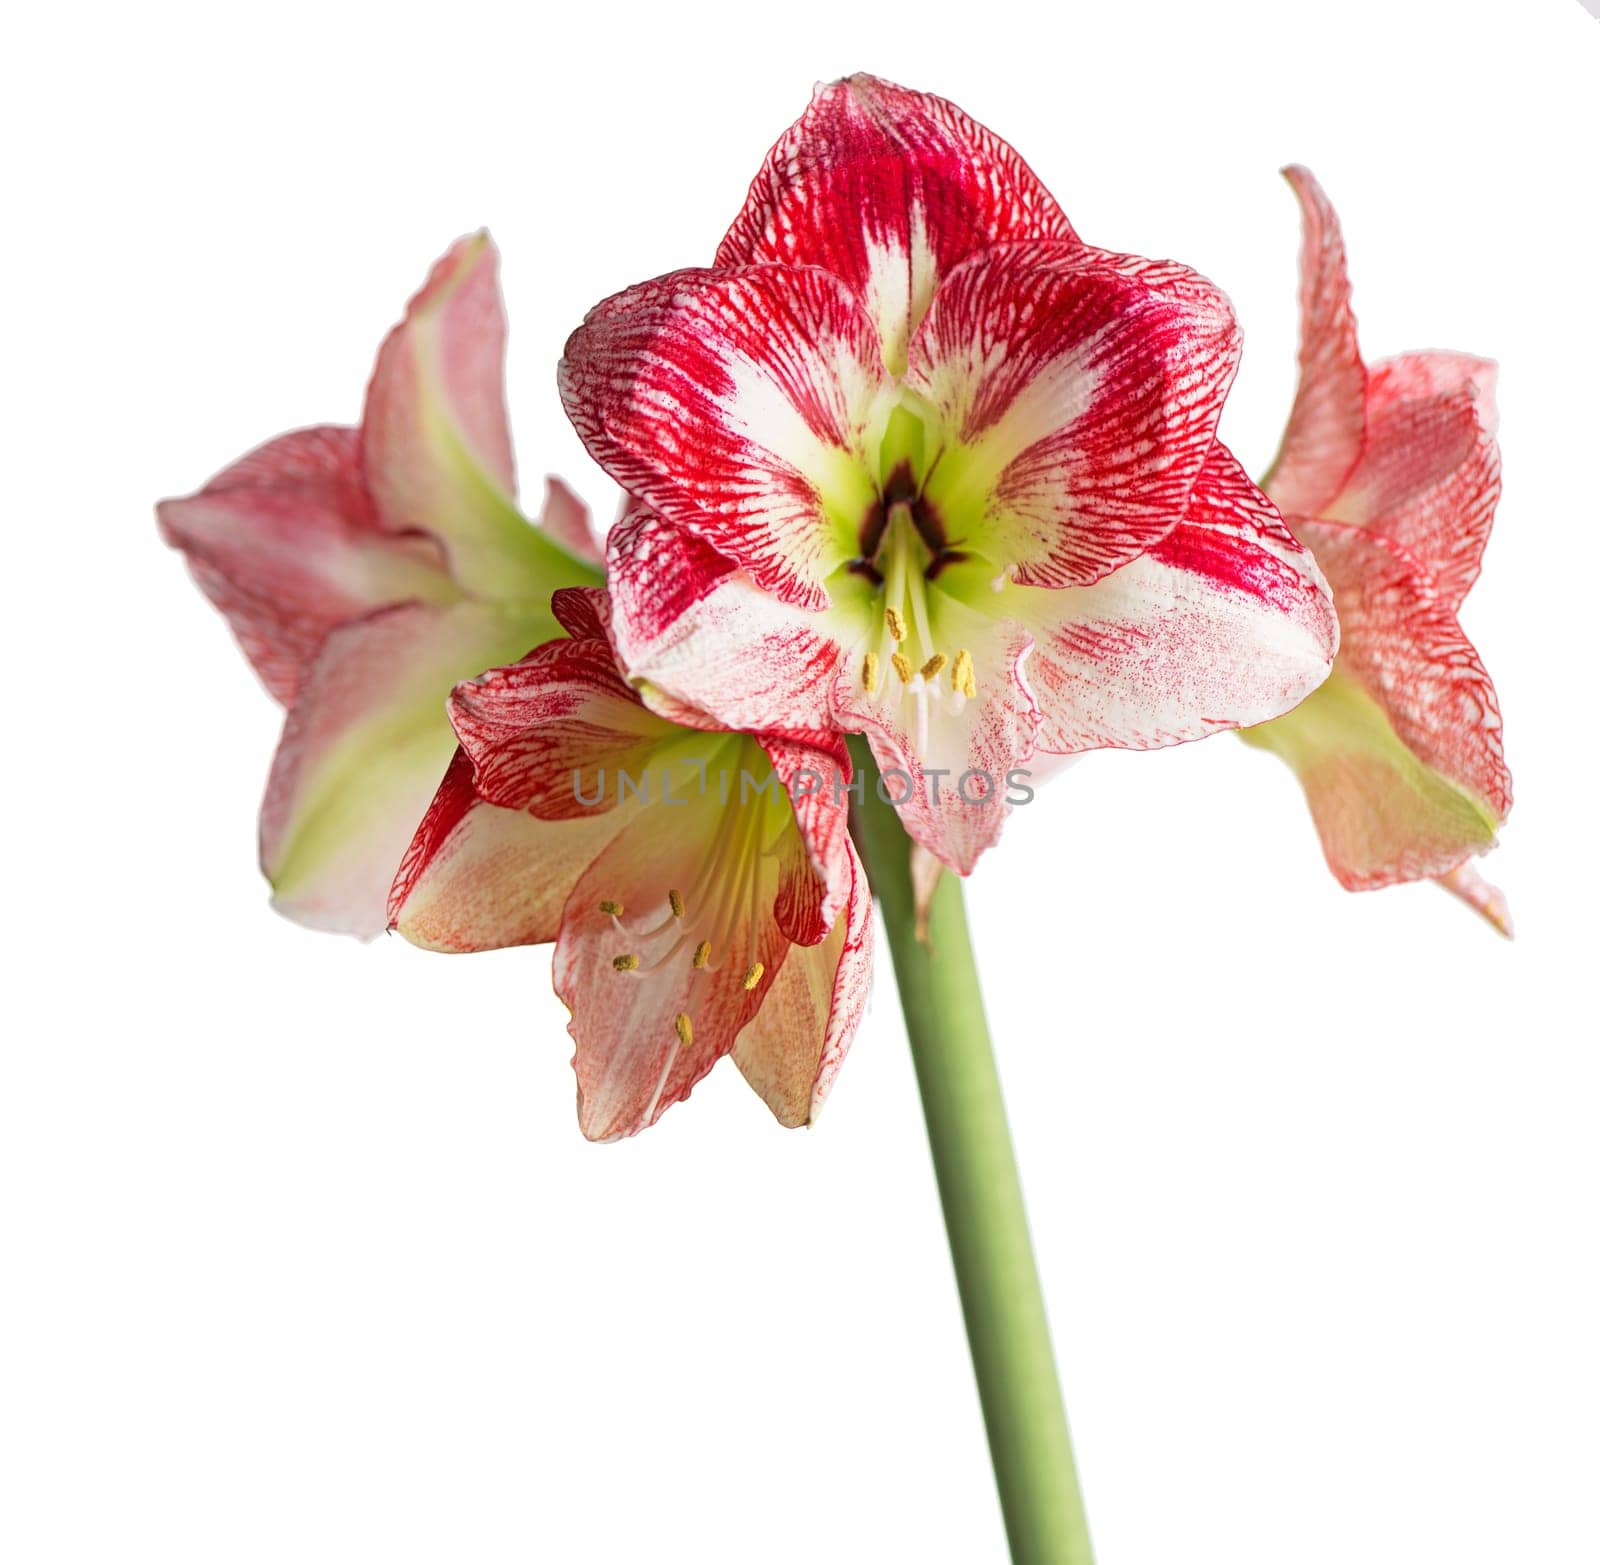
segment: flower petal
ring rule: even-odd
[[[290,711],[272,768],[261,813],[261,858],[279,911],[310,927],[370,936],[384,930],[389,886],[453,754],[455,742],[445,711],[452,685],[473,671],[503,663],[555,628],[547,613],[460,602],[449,606],[409,604],[385,609],[330,632]]]
[[[1223,445],[1213,448],[1183,524],[1155,548],[1090,587],[1047,593],[1007,594],[1007,608],[1033,630],[1038,644],[1026,669],[1042,710],[1038,742],[1042,751],[1064,754],[1100,747],[1151,749],[1262,721],[1293,707],[1325,678],[1338,641],[1329,591],[1317,566]]]
[[[426,531],[443,540],[455,580],[471,595],[494,599],[544,599],[553,587],[597,578],[531,526],[516,508],[514,473],[504,399],[505,314],[498,283],[498,253],[485,232],[458,241],[439,262],[381,348],[368,391],[362,433],[366,476],[383,526],[394,532]]]
[[[789,798],[797,829],[784,835],[786,851],[780,862],[780,880],[774,914],[781,931],[794,943],[808,947],[822,940],[837,919],[851,893],[852,880],[848,809],[851,762],[842,736],[836,731],[820,731],[801,737],[758,736],[779,783]]]
[[[1359,526],[1397,542],[1424,563],[1444,603],[1457,608],[1477,575],[1500,493],[1500,458],[1495,438],[1494,365],[1459,355],[1404,355],[1374,368],[1368,396],[1366,445],[1340,496],[1322,511],[1327,518]]]
[[[1508,901],[1503,891],[1484,880],[1469,860],[1436,879],[1436,883],[1477,912],[1507,940],[1514,938],[1514,929]]]
[[[612,613],[610,630],[617,657],[648,705],[666,716],[686,720],[697,710],[711,713],[731,729],[801,732],[826,726],[832,721],[831,688],[841,648],[829,635],[822,616],[793,607],[758,589],[750,577],[695,536],[642,510],[634,510],[608,536]]]
[[[949,102],[866,74],[819,86],[808,109],[774,146],[716,256],[719,267],[765,262],[822,267],[848,284],[877,326],[890,373],[904,371],[907,344],[942,278],[966,257],[996,242],[1014,239],[1076,240],[1075,232],[1051,196],[1013,149]]]
[[[1315,515],[1338,494],[1361,453],[1365,424],[1366,371],[1360,354],[1341,229],[1334,209],[1312,173],[1299,165],[1282,170],[1301,204],[1303,233],[1300,267],[1300,375],[1296,398],[1277,457],[1262,485],[1284,511]]]
[[[389,900],[389,926],[419,947],[446,952],[468,952],[553,941],[557,937],[563,905],[584,870],[630,819],[627,810],[608,809],[547,821],[523,811],[500,808],[481,800],[473,786],[471,761],[459,748],[396,874]]]
[[[1398,545],[1351,526],[1296,518],[1295,527],[1316,553],[1334,589],[1344,639],[1331,679],[1294,712],[1244,737],[1280,755],[1294,768],[1304,787],[1330,867],[1346,889],[1359,890],[1448,873],[1465,859],[1490,847],[1512,800],[1495,691],[1477,654],[1419,561]]]
[[[156,512],[164,540],[183,551],[200,588],[223,614],[269,691],[284,705],[292,703],[325,636],[335,625],[402,601],[450,602],[460,594],[445,571],[442,553],[432,539],[388,535],[377,522],[361,473],[359,431],[320,425],[273,439],[222,472],[191,497],[160,502]]]
[[[760,849],[768,824],[786,805],[762,794],[751,800],[688,799],[688,808],[670,809],[658,801],[640,813],[594,861],[570,896],[555,949],[555,990],[573,1014],[568,1028],[576,1043],[580,1127],[590,1139],[611,1140],[641,1131],[692,1090],[760,1008],[792,948],[772,917],[779,869]],[[709,961],[696,965],[700,926],[677,933],[695,918],[701,899],[717,906]],[[669,890],[675,888],[688,900],[688,916],[680,922],[668,910]],[[601,904],[621,903],[629,925],[601,910]],[[618,957],[634,959],[632,967],[619,971]],[[760,963],[757,981],[745,983]]]
[[[538,522],[540,530],[574,559],[604,569],[605,545],[595,530],[588,506],[559,477],[549,476],[546,480],[545,500]]]
[[[850,882],[845,910],[819,945],[792,948],[755,1017],[739,1034],[732,1053],[738,1068],[784,1126],[793,1127],[814,1122],[849,1047],[864,1011],[870,988],[873,937],[870,896],[864,869],[846,838]]]
[[[855,533],[877,496],[864,459],[865,432],[885,383],[872,326],[841,282],[819,271],[762,266],[735,272],[685,271],[640,285],[599,304],[569,340],[559,373],[566,411],[594,457],[623,487],[664,518],[688,529],[746,570],[759,587],[801,607],[823,607],[822,580],[852,552]]]
[[[1238,362],[1239,332],[1226,298],[1205,280],[1181,267],[1076,248],[1030,244],[1001,246],[967,261],[944,282],[912,344],[906,384],[926,397],[941,416],[948,442],[927,479],[926,494],[956,541],[975,522],[970,545],[1027,586],[1087,586],[1155,545],[1183,519],[1191,488],[1213,443],[1216,424]]]

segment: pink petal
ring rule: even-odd
[[[289,714],[272,768],[261,813],[261,857],[279,911],[311,927],[370,936],[385,928],[389,886],[455,750],[445,705],[454,683],[474,671],[504,662],[555,628],[547,613],[462,603],[446,606],[411,604],[388,608],[330,632]]]
[[[1357,339],[1343,239],[1336,213],[1312,173],[1301,166],[1283,170],[1302,207],[1303,239],[1300,269],[1300,377],[1296,398],[1277,458],[1263,485],[1283,511],[1315,515],[1337,495],[1361,452],[1365,422],[1366,374]]]
[[[846,908],[821,944],[792,948],[756,1016],[738,1035],[733,1054],[736,1065],[783,1125],[793,1127],[814,1122],[862,1017],[870,989],[873,936],[870,899],[864,869],[846,839],[850,883]]]
[[[1493,845],[1496,828],[1511,806],[1511,784],[1504,760],[1498,702],[1485,668],[1421,563],[1396,544],[1347,525],[1295,518],[1295,527],[1316,552],[1335,592],[1344,639],[1329,682],[1288,717],[1245,736],[1283,756],[1300,775],[1330,867],[1346,889],[1358,890],[1446,874],[1468,857]]]
[[[851,893],[852,879],[848,808],[851,762],[843,738],[837,731],[820,731],[802,736],[779,737],[768,733],[758,739],[790,801],[797,829],[785,836],[791,850],[780,862],[780,881],[774,916],[785,936],[798,945],[811,946],[822,940],[838,918]]]
[[[1293,707],[1326,677],[1337,642],[1337,627],[1323,574],[1221,443],[1213,448],[1183,524],[1152,550],[1088,588],[1030,594],[1016,611],[1039,642],[1026,669],[1041,709],[1039,749],[1063,755],[1099,747],[1148,749],[1196,739],[1224,729],[1261,722]]]
[[[1361,458],[1339,496],[1321,514],[1396,541],[1423,562],[1444,602],[1457,608],[1477,575],[1500,493],[1500,458],[1494,434],[1493,365],[1464,356],[1406,355],[1374,368],[1368,396],[1367,437]]]
[[[760,1008],[792,948],[772,917],[778,870],[767,859],[746,857],[727,885],[708,888],[727,908],[709,967],[693,965],[696,930],[679,937],[667,909],[668,889],[681,889],[695,915],[693,888],[704,865],[716,858],[718,833],[727,813],[712,801],[693,801],[666,819],[659,803],[642,812],[593,862],[570,896],[555,951],[554,987],[573,1015],[569,1029],[576,1043],[580,1127],[591,1140],[612,1140],[642,1131],[672,1104],[685,1098]],[[602,901],[622,903],[631,925],[599,911]],[[640,958],[636,971],[617,971],[614,960],[623,954]],[[641,932],[653,919],[667,931],[651,942]],[[762,979],[747,990],[742,978],[759,961]],[[766,805],[733,803],[728,807],[745,815]],[[687,1037],[679,1031],[678,1017],[688,1017]]]
[[[546,479],[545,501],[538,524],[542,532],[575,559],[603,568],[605,553],[604,544],[595,530],[590,512],[584,502],[559,477],[551,476]]]
[[[926,496],[956,535],[969,515],[983,516],[973,545],[1025,585],[1060,587],[1090,584],[1158,543],[1184,516],[1191,487],[1212,445],[1220,409],[1237,367],[1240,335],[1225,296],[1184,268],[1073,247],[1013,243],[968,260],[944,282],[912,344],[906,382],[939,410],[949,443],[928,476]]]
[[[389,925],[413,944],[438,951],[466,952],[553,941],[557,936],[563,905],[584,870],[627,821],[627,813],[608,810],[551,821],[483,802],[473,787],[471,761],[459,748],[396,874],[389,900]]]
[[[639,509],[614,527],[608,538],[612,611],[610,631],[618,658],[653,709],[684,721],[698,708],[733,729],[802,731],[826,726],[832,719],[831,690],[841,650],[820,616],[784,603],[756,587],[749,576],[693,535]]]
[[[362,480],[357,430],[322,425],[281,436],[239,460],[189,498],[163,501],[156,509],[164,540],[183,551],[200,587],[223,614],[268,689],[282,704],[292,703],[325,636],[334,626],[390,604],[411,600],[446,602],[458,596],[436,544],[420,536],[395,537],[380,528]]]
[[[1508,940],[1514,938],[1514,929],[1507,898],[1501,890],[1484,880],[1468,860],[1437,879],[1437,884],[1477,912]]]
[[[393,532],[426,531],[444,542],[454,579],[470,594],[485,598],[545,598],[553,586],[595,578],[576,561],[533,528],[516,508],[514,472],[504,398],[505,314],[498,283],[498,252],[485,232],[458,241],[439,262],[381,348],[368,391],[362,431],[364,468],[382,525]]]
[[[856,532],[878,495],[864,458],[865,430],[884,382],[873,328],[841,282],[819,271],[763,266],[730,273],[684,271],[629,289],[597,306],[568,341],[559,379],[566,410],[591,453],[624,488],[661,516],[687,529],[748,571],[757,586],[801,607],[824,607],[823,579],[854,550]]]
[[[1010,146],[943,99],[901,88],[873,76],[860,75],[819,87],[808,110],[775,145],[716,256],[719,267],[764,262],[821,267],[847,283],[878,327],[886,365],[896,374],[904,368],[906,347],[941,279],[971,253],[1011,238],[1074,241],[1074,230],[1047,191]]]

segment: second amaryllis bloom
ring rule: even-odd
[[[553,608],[569,637],[540,646],[519,662],[459,685],[448,706],[460,748],[403,863],[391,894],[391,926],[419,946],[451,953],[553,941],[556,990],[571,1012],[581,1129],[591,1139],[614,1140],[648,1127],[727,1053],[784,1125],[806,1125],[819,1109],[864,1010],[871,968],[871,898],[846,825],[851,763],[837,735],[746,735],[668,721],[647,709],[619,674],[605,631],[605,592],[575,588],[555,594]]]
[[[1296,712],[1242,736],[1288,761],[1305,790],[1329,866],[1345,888],[1359,891],[1432,876],[1509,935],[1506,899],[1477,875],[1471,860],[1492,847],[1512,800],[1496,691],[1480,658],[1458,622],[1457,611],[1479,570],[1501,488],[1492,362],[1462,353],[1412,352],[1367,366],[1358,344],[1343,239],[1333,206],[1309,171],[1295,166],[1285,171],[1302,206],[1300,385],[1278,459],[1264,482],[1302,542],[1314,550],[1335,592],[1343,639],[1332,676]]]
[[[608,546],[616,649],[647,700],[666,712],[685,702],[734,727],[834,727],[865,734],[883,771],[903,774],[901,818],[916,841],[963,874],[1000,832],[1006,777],[1038,755],[1170,745],[1286,712],[1327,676],[1337,636],[1322,574],[1214,433],[1238,361],[1239,333],[1226,297],[1192,270],[1084,246],[1054,200],[1012,149],[944,100],[858,76],[826,87],[772,152],[710,268],[677,272],[605,300],[568,342],[560,378],[567,411],[594,456],[639,502]]]

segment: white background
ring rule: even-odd
[[[6,117],[6,1031],[0,1109],[0,1556],[9,1562],[999,1561],[1003,1546],[903,1037],[888,975],[818,1130],[784,1134],[727,1066],[642,1139],[600,1149],[577,1135],[565,1029],[542,950],[453,959],[305,933],[272,915],[253,867],[253,813],[280,719],[154,527],[149,508],[286,426],[354,417],[378,340],[449,240],[486,222],[502,244],[512,325],[510,395],[526,491],[557,469],[609,516],[613,492],[562,421],[551,368],[586,306],[631,281],[708,258],[768,145],[805,104],[813,79],[865,68],[951,96],[1022,149],[1091,242],[1190,261],[1230,290],[1246,329],[1245,363],[1222,433],[1260,471],[1292,394],[1297,212],[1276,167],[1308,161],[1344,215],[1367,351],[1454,346],[1501,359],[1505,501],[1466,621],[1500,687],[1519,802],[1488,873],[1511,894],[1520,938],[1509,946],[1432,887],[1350,897],[1329,879],[1290,774],[1226,737],[1166,754],[1091,757],[1021,813],[971,885],[973,912],[1101,1565],[1591,1564],[1600,1557],[1594,884],[1597,260],[1599,28],[1574,0],[1321,5],[668,5],[657,8],[279,4],[33,9],[7,49]]]

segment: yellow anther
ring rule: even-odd
[[[944,654],[936,652],[927,659],[920,671],[924,679],[931,681],[936,678],[946,665],[948,660]]]
[[[744,976],[742,986],[745,991],[751,991],[759,984],[764,973],[764,964],[756,961],[747,971]]]
[[[599,902],[598,909],[601,914],[616,917],[623,913],[623,905],[620,901],[605,899]]]
[[[640,966],[639,957],[635,954],[628,953],[615,956],[612,961],[613,968],[619,972],[626,972],[635,970]]]
[[[891,656],[891,663],[896,673],[903,683],[908,683],[913,676],[914,670],[909,660],[902,653],[896,652]]]
[[[896,642],[904,640],[906,632],[904,621],[898,610],[892,607],[887,607],[885,611],[886,626]]]
[[[693,956],[693,968],[697,969],[703,969],[708,965],[711,953],[711,944],[709,940],[703,940],[696,946]]]
[[[668,891],[669,906],[673,917],[680,920],[684,917],[684,903],[681,895],[675,888]]]
[[[869,652],[864,655],[861,674],[863,688],[869,695],[875,693],[878,680],[879,665],[877,654]]]
[[[692,1045],[693,1031],[691,1019],[687,1013],[678,1013],[675,1019],[675,1029],[680,1045],[686,1048]]]
[[[977,682],[973,671],[969,666],[962,687],[962,693],[969,698],[974,698],[977,694]]]
[[[971,656],[967,649],[963,648],[957,651],[951,671],[951,685],[954,692],[969,696],[975,694],[975,681]]]

